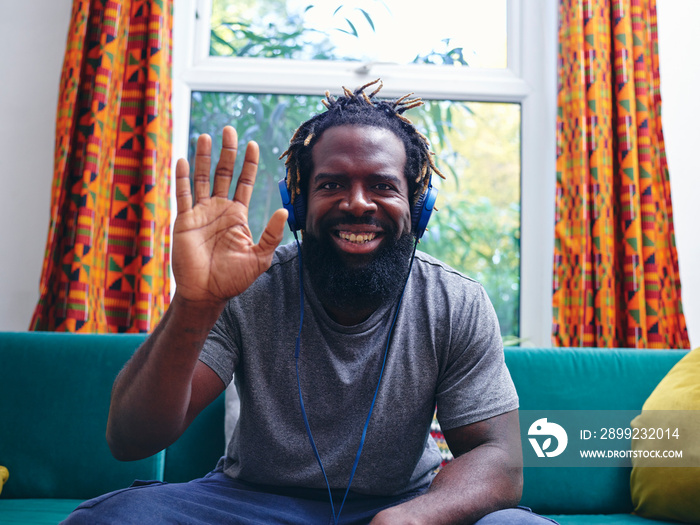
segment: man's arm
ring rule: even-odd
[[[473,523],[488,513],[517,505],[522,495],[522,458],[518,414],[516,410],[483,421],[444,432],[447,443],[455,458],[442,469],[435,478],[428,492],[412,500],[379,513],[371,523],[375,525],[402,524],[464,524]]]
[[[210,328],[216,320],[214,311],[196,311],[188,306],[176,293],[165,315],[153,333],[138,350],[120,373],[114,383],[107,427],[107,440],[113,455],[120,460],[133,460],[147,457],[165,448],[176,440],[196,416],[224,390],[225,386],[216,373],[198,360],[199,355]]]
[[[258,243],[254,244],[247,221],[249,204],[256,176],[259,153],[256,143],[249,143],[233,199],[228,198],[237,150],[237,136],[233,128],[225,127],[223,133],[221,156],[216,168],[213,189],[210,193],[211,138],[201,135],[197,145],[194,175],[194,206],[190,186],[188,162],[181,158],[176,169],[177,216],[173,230],[173,271],[177,287],[171,305],[152,335],[137,351],[115,381],[107,427],[107,440],[114,456],[123,460],[139,459],[155,453],[173,443],[202,409],[215,399],[226,388],[219,376],[199,360],[199,355],[209,332],[229,299],[245,291],[270,265],[275,248],[281,242],[287,213],[281,209],[274,213]]]

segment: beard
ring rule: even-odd
[[[398,296],[405,281],[415,241],[413,233],[406,233],[396,238],[394,231],[389,231],[385,228],[387,235],[385,240],[379,248],[368,257],[364,257],[355,264],[350,265],[334,245],[328,233],[319,238],[305,231],[302,244],[303,264],[308,268],[308,275],[315,292],[324,305],[344,309],[377,308],[385,302],[393,300]],[[356,220],[343,219],[342,223],[369,224],[373,219],[365,219]],[[326,232],[331,231],[333,225],[323,225],[322,231]]]

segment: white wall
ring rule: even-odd
[[[696,33],[696,23],[700,16],[700,3],[696,0],[657,0],[662,108],[662,121],[671,182],[674,220],[681,278],[683,306],[692,347],[700,346],[700,159],[700,98],[697,93],[700,86],[700,45]]]
[[[0,85],[0,182],[2,189],[0,197],[0,330],[26,330],[38,297],[38,286],[48,227],[53,158],[55,115],[60,74],[72,0],[36,0],[32,2],[3,2],[0,6],[0,67],[3,79]],[[658,0],[658,10],[662,82],[663,122],[671,177],[676,231],[686,317],[693,346],[700,346],[700,243],[696,242],[700,191],[700,178],[696,173],[698,160],[692,157],[700,143],[700,101],[695,94],[700,83],[700,61],[690,58],[700,56],[700,43],[692,38],[694,31],[693,21],[700,17],[700,3],[695,0]]]
[[[48,228],[52,176],[56,110],[60,75],[72,5],[71,0],[41,0],[0,3],[0,120],[0,330],[27,330],[38,296],[38,290]]]

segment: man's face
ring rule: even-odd
[[[397,240],[412,229],[408,186],[404,172],[406,157],[404,145],[391,131],[381,128],[345,125],[331,128],[325,131],[312,150],[313,170],[309,179],[307,198],[306,232],[321,242],[329,242],[344,262],[350,267],[361,266],[372,259],[378,249]]]
[[[314,168],[309,180],[306,225],[302,253],[314,289],[327,309],[332,309],[337,321],[352,325],[365,317],[385,301],[395,299],[404,281],[415,240],[411,232],[411,218],[407,182],[404,174],[405,150],[401,140],[388,130],[363,126],[340,126],[327,129],[312,149]],[[341,314],[362,313],[341,321]]]

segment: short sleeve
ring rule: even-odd
[[[240,341],[240,337],[235,336],[239,333],[238,326],[231,313],[229,304],[223,312],[210,332],[204,345],[201,353],[199,359],[201,361],[212,369],[227,386],[232,381],[239,354],[237,340]]]
[[[504,358],[502,339],[495,311],[483,287],[476,283],[472,283],[480,290],[471,296],[470,302],[462,309],[456,309],[451,322],[453,332],[447,365],[439,379],[436,393],[437,405],[437,416],[441,426],[445,430],[477,422],[516,409],[518,405],[518,397]]]

